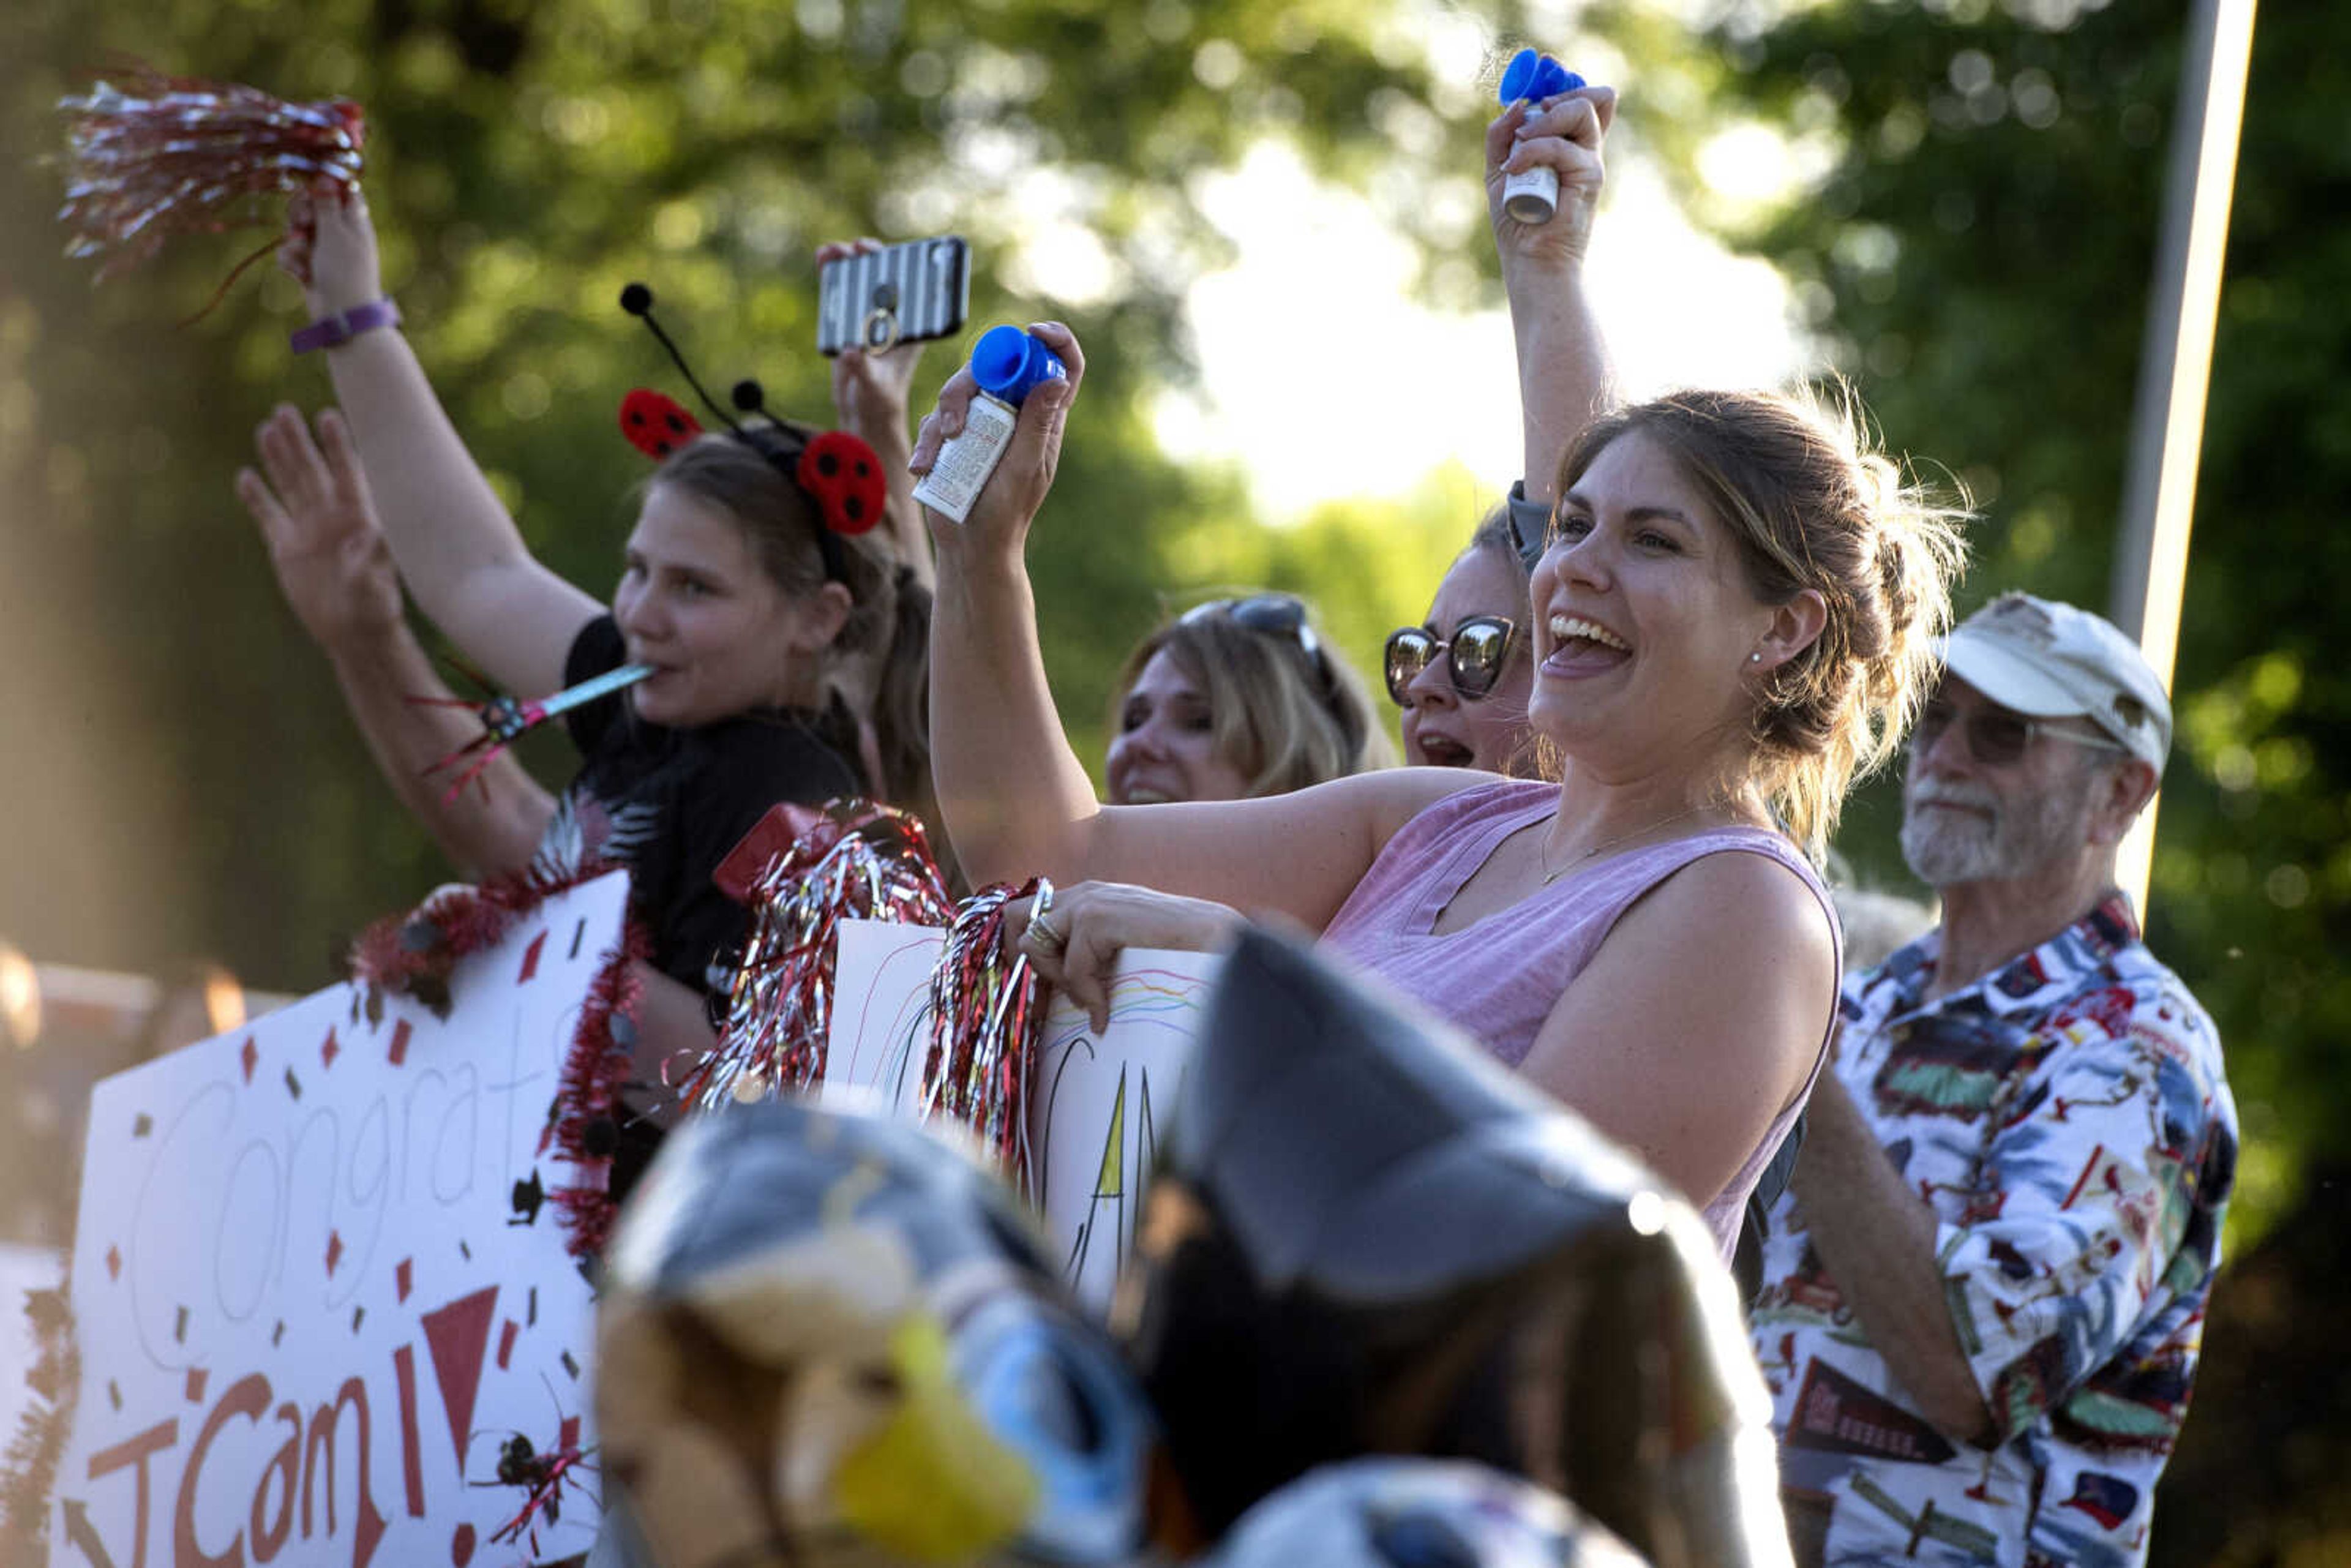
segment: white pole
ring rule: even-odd
[[[2173,678],[2195,491],[2255,11],[2255,0],[2196,0],[2181,85],[2161,238],[2135,413],[2131,456],[2112,592],[2111,619],[2137,640],[2168,690]],[[2151,802],[2121,848],[2118,881],[2143,914],[2147,906],[2158,801]]]

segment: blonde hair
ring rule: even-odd
[[[1809,588],[1821,593],[1827,617],[1819,637],[1766,677],[1750,732],[1752,779],[1787,830],[1817,860],[1823,852],[1850,786],[1892,758],[1938,674],[1938,640],[1951,622],[1950,587],[1964,560],[1965,497],[1943,502],[1867,446],[1858,399],[1840,385],[1832,400],[1754,392],[1684,392],[1618,411],[1587,427],[1562,462],[1559,491],[1563,496],[1611,442],[1635,431],[1659,444],[1736,537],[1749,585],[1761,602],[1783,605]]]
[[[1200,685],[1208,707],[1214,752],[1244,778],[1246,798],[1270,797],[1395,762],[1394,748],[1376,726],[1365,683],[1324,637],[1317,636],[1319,658],[1295,635],[1251,628],[1225,614],[1194,612],[1190,618],[1168,621],[1143,640],[1128,656],[1115,684],[1110,731],[1120,733],[1124,699],[1152,658],[1164,650]]]

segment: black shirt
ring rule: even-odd
[[[710,880],[718,863],[776,802],[815,803],[867,792],[856,756],[855,723],[837,696],[830,710],[768,709],[684,730],[639,721],[620,693],[570,711],[564,721],[586,761],[560,799],[534,860],[542,871],[574,873],[590,856],[625,863],[632,873],[632,907],[651,932],[654,967],[698,991],[725,990],[711,976],[712,966],[730,964],[747,934],[748,915]],[[625,661],[624,641],[611,615],[586,623],[569,650],[564,674],[567,687],[618,667]]]

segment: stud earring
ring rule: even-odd
[[[1761,659],[1761,652],[1750,652],[1750,663],[1760,664]]]

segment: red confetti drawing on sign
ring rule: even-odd
[[[492,1285],[426,1314],[421,1319],[461,1471],[498,1289]]]
[[[406,1508],[411,1517],[423,1517],[425,1509],[420,1458],[420,1444],[416,1410],[413,1346],[402,1343],[392,1353],[401,1423],[401,1438]]]
[[[396,1023],[387,1053],[389,1063],[396,1067],[403,1065],[412,1029],[409,1021],[402,1019]]]

